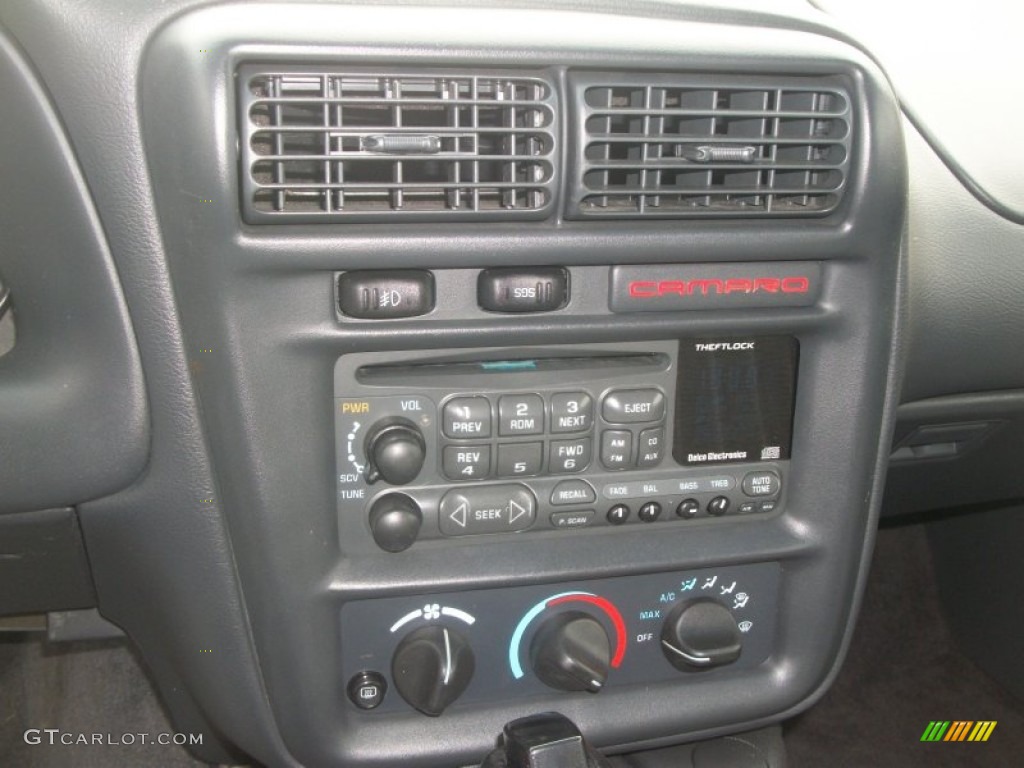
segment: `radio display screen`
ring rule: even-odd
[[[789,336],[761,336],[757,337],[689,339],[680,341],[673,449],[673,456],[680,465],[689,466],[728,462],[773,461],[790,458],[793,413],[799,350],[797,339]]]

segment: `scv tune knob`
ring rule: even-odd
[[[389,552],[401,552],[408,548],[416,540],[422,524],[422,512],[416,501],[403,493],[387,493],[375,501],[371,507],[369,515],[369,523],[373,537],[378,546]]]
[[[581,611],[572,611],[553,616],[542,623],[531,644],[530,651],[531,664],[537,677],[549,687],[569,692],[578,691],[599,692],[607,679],[611,661],[611,644],[604,626],[590,615]]]
[[[742,649],[740,632],[732,614],[725,606],[711,599],[698,599],[680,604],[672,609],[665,621],[661,637],[662,650],[669,662],[678,669],[689,672],[729,664],[739,658]]]
[[[475,672],[475,658],[467,639],[455,630],[434,624],[414,630],[399,643],[392,659],[392,675],[396,689],[405,701],[422,713],[434,717],[438,716],[464,692]]]

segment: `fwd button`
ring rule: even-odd
[[[536,499],[530,489],[520,484],[501,485],[461,488],[450,491],[442,498],[439,509],[440,529],[443,534],[449,536],[473,535],[521,531],[531,526],[535,520],[537,511]]]

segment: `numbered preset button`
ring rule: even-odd
[[[528,394],[524,395],[510,395],[502,396],[499,400],[499,435],[504,436],[529,435],[542,434],[544,430],[544,405],[543,400],[539,395]]]
[[[539,442],[534,443],[515,443],[498,445],[497,462],[497,475],[502,477],[529,476],[539,474],[541,469],[543,444]]]
[[[590,463],[592,455],[592,441],[590,437],[573,440],[551,441],[550,448],[549,471],[553,473],[571,473],[583,471]]]
[[[590,429],[593,419],[593,399],[585,392],[555,393],[551,399],[551,432],[556,433],[563,433],[584,432]]]
[[[488,474],[490,466],[491,447],[486,445],[446,446],[443,452],[443,470],[445,475],[453,480],[475,480],[485,478]]]
[[[443,430],[447,437],[457,439],[477,439],[489,437],[491,433],[491,411],[489,401],[483,397],[459,397],[449,400],[443,407]]]

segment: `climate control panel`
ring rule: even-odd
[[[341,641],[343,666],[349,698],[356,708],[376,712],[416,711],[437,717],[450,707],[544,695],[591,695],[621,687],[680,683],[693,674],[714,674],[715,668],[750,669],[771,655],[780,567],[772,562],[669,573],[649,574],[556,585],[541,585],[356,601],[345,604],[341,612]]]
[[[776,512],[785,499],[796,341],[785,337],[763,337],[740,343],[673,341],[632,344],[630,353],[602,344],[517,350],[517,357],[496,359],[491,351],[439,351],[426,358],[400,362],[382,352],[341,357],[335,371],[338,502],[341,536],[359,539],[368,530],[381,550],[399,553],[419,540],[705,520]],[[686,355],[705,355],[687,362]]]

